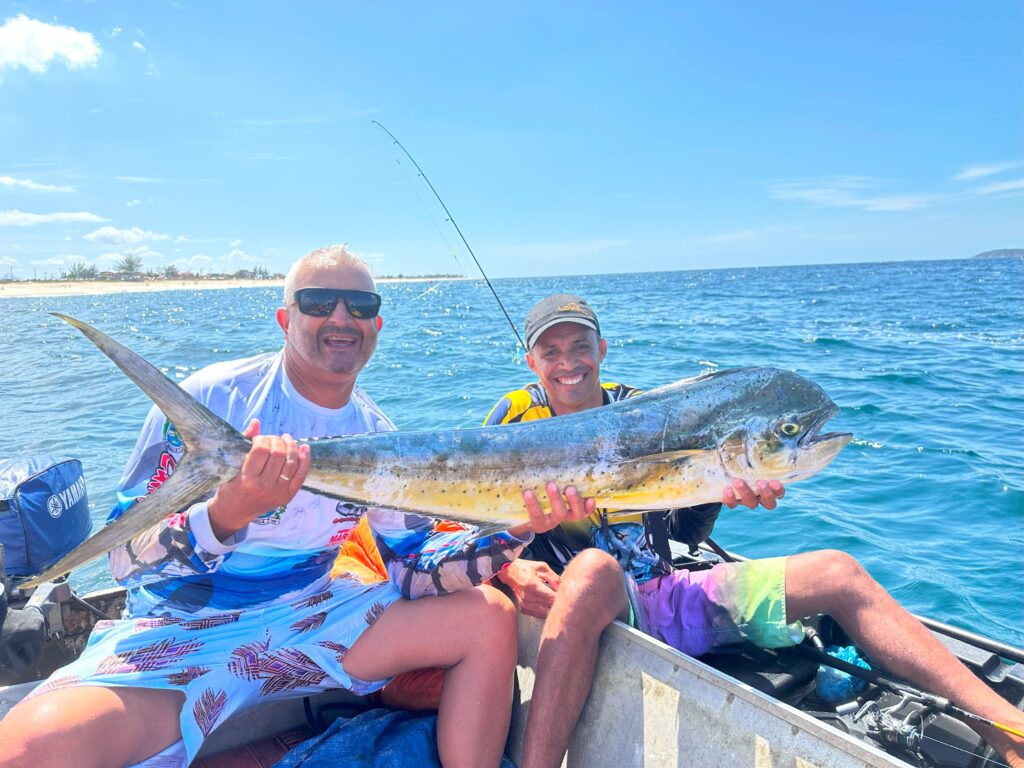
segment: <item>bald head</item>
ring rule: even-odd
[[[288,307],[293,300],[295,290],[301,286],[303,276],[314,272],[327,271],[335,268],[360,270],[366,274],[370,284],[369,290],[373,290],[373,278],[368,264],[360,257],[348,250],[345,244],[329,246],[315,249],[299,259],[291,266],[286,277],[284,287],[284,306]]]

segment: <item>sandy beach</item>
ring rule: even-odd
[[[217,290],[237,288],[283,288],[283,280],[226,279],[222,280],[151,280],[129,281],[10,281],[0,282],[0,299],[9,298],[93,295],[181,290]],[[451,280],[466,278],[454,277],[380,278],[377,283]]]
[[[12,281],[0,283],[0,298],[41,297],[83,295],[106,295],[120,293],[150,292],[176,290],[212,290],[238,288],[281,288],[284,280],[265,280],[229,279],[227,280],[152,280],[130,281]]]

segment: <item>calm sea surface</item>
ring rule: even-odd
[[[1024,642],[1024,260],[912,262],[496,280],[495,286],[517,323],[538,296],[560,290],[581,293],[596,307],[609,345],[603,377],[647,388],[724,367],[767,364],[796,370],[821,384],[842,409],[829,429],[853,431],[855,440],[823,474],[792,487],[778,510],[724,510],[716,530],[718,543],[751,556],[779,555],[829,547],[850,551],[909,609],[1022,646]],[[0,457],[46,452],[80,458],[84,463],[94,520],[103,521],[149,401],[82,336],[45,312],[52,309],[83,318],[121,340],[178,380],[208,363],[277,349],[282,338],[272,316],[281,299],[277,288],[0,300]],[[385,324],[377,353],[359,381],[402,429],[476,426],[502,393],[532,380],[510,330],[482,281],[383,284]],[[103,561],[76,572],[74,582],[87,589],[111,584]]]

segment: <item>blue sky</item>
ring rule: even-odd
[[[313,247],[339,241],[370,258],[378,274],[475,273],[437,205],[372,119],[394,132],[431,178],[491,277],[860,261],[967,257],[993,248],[1024,247],[1024,5],[1014,0],[923,2],[412,3],[77,2],[0,3],[0,275],[19,277],[54,275],[76,260],[106,268],[127,252],[141,256],[144,266],[227,272],[260,265],[276,272]]]

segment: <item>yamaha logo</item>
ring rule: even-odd
[[[47,509],[50,516],[55,519],[60,517],[64,511],[64,506],[60,498],[56,495],[51,495],[47,502]]]

